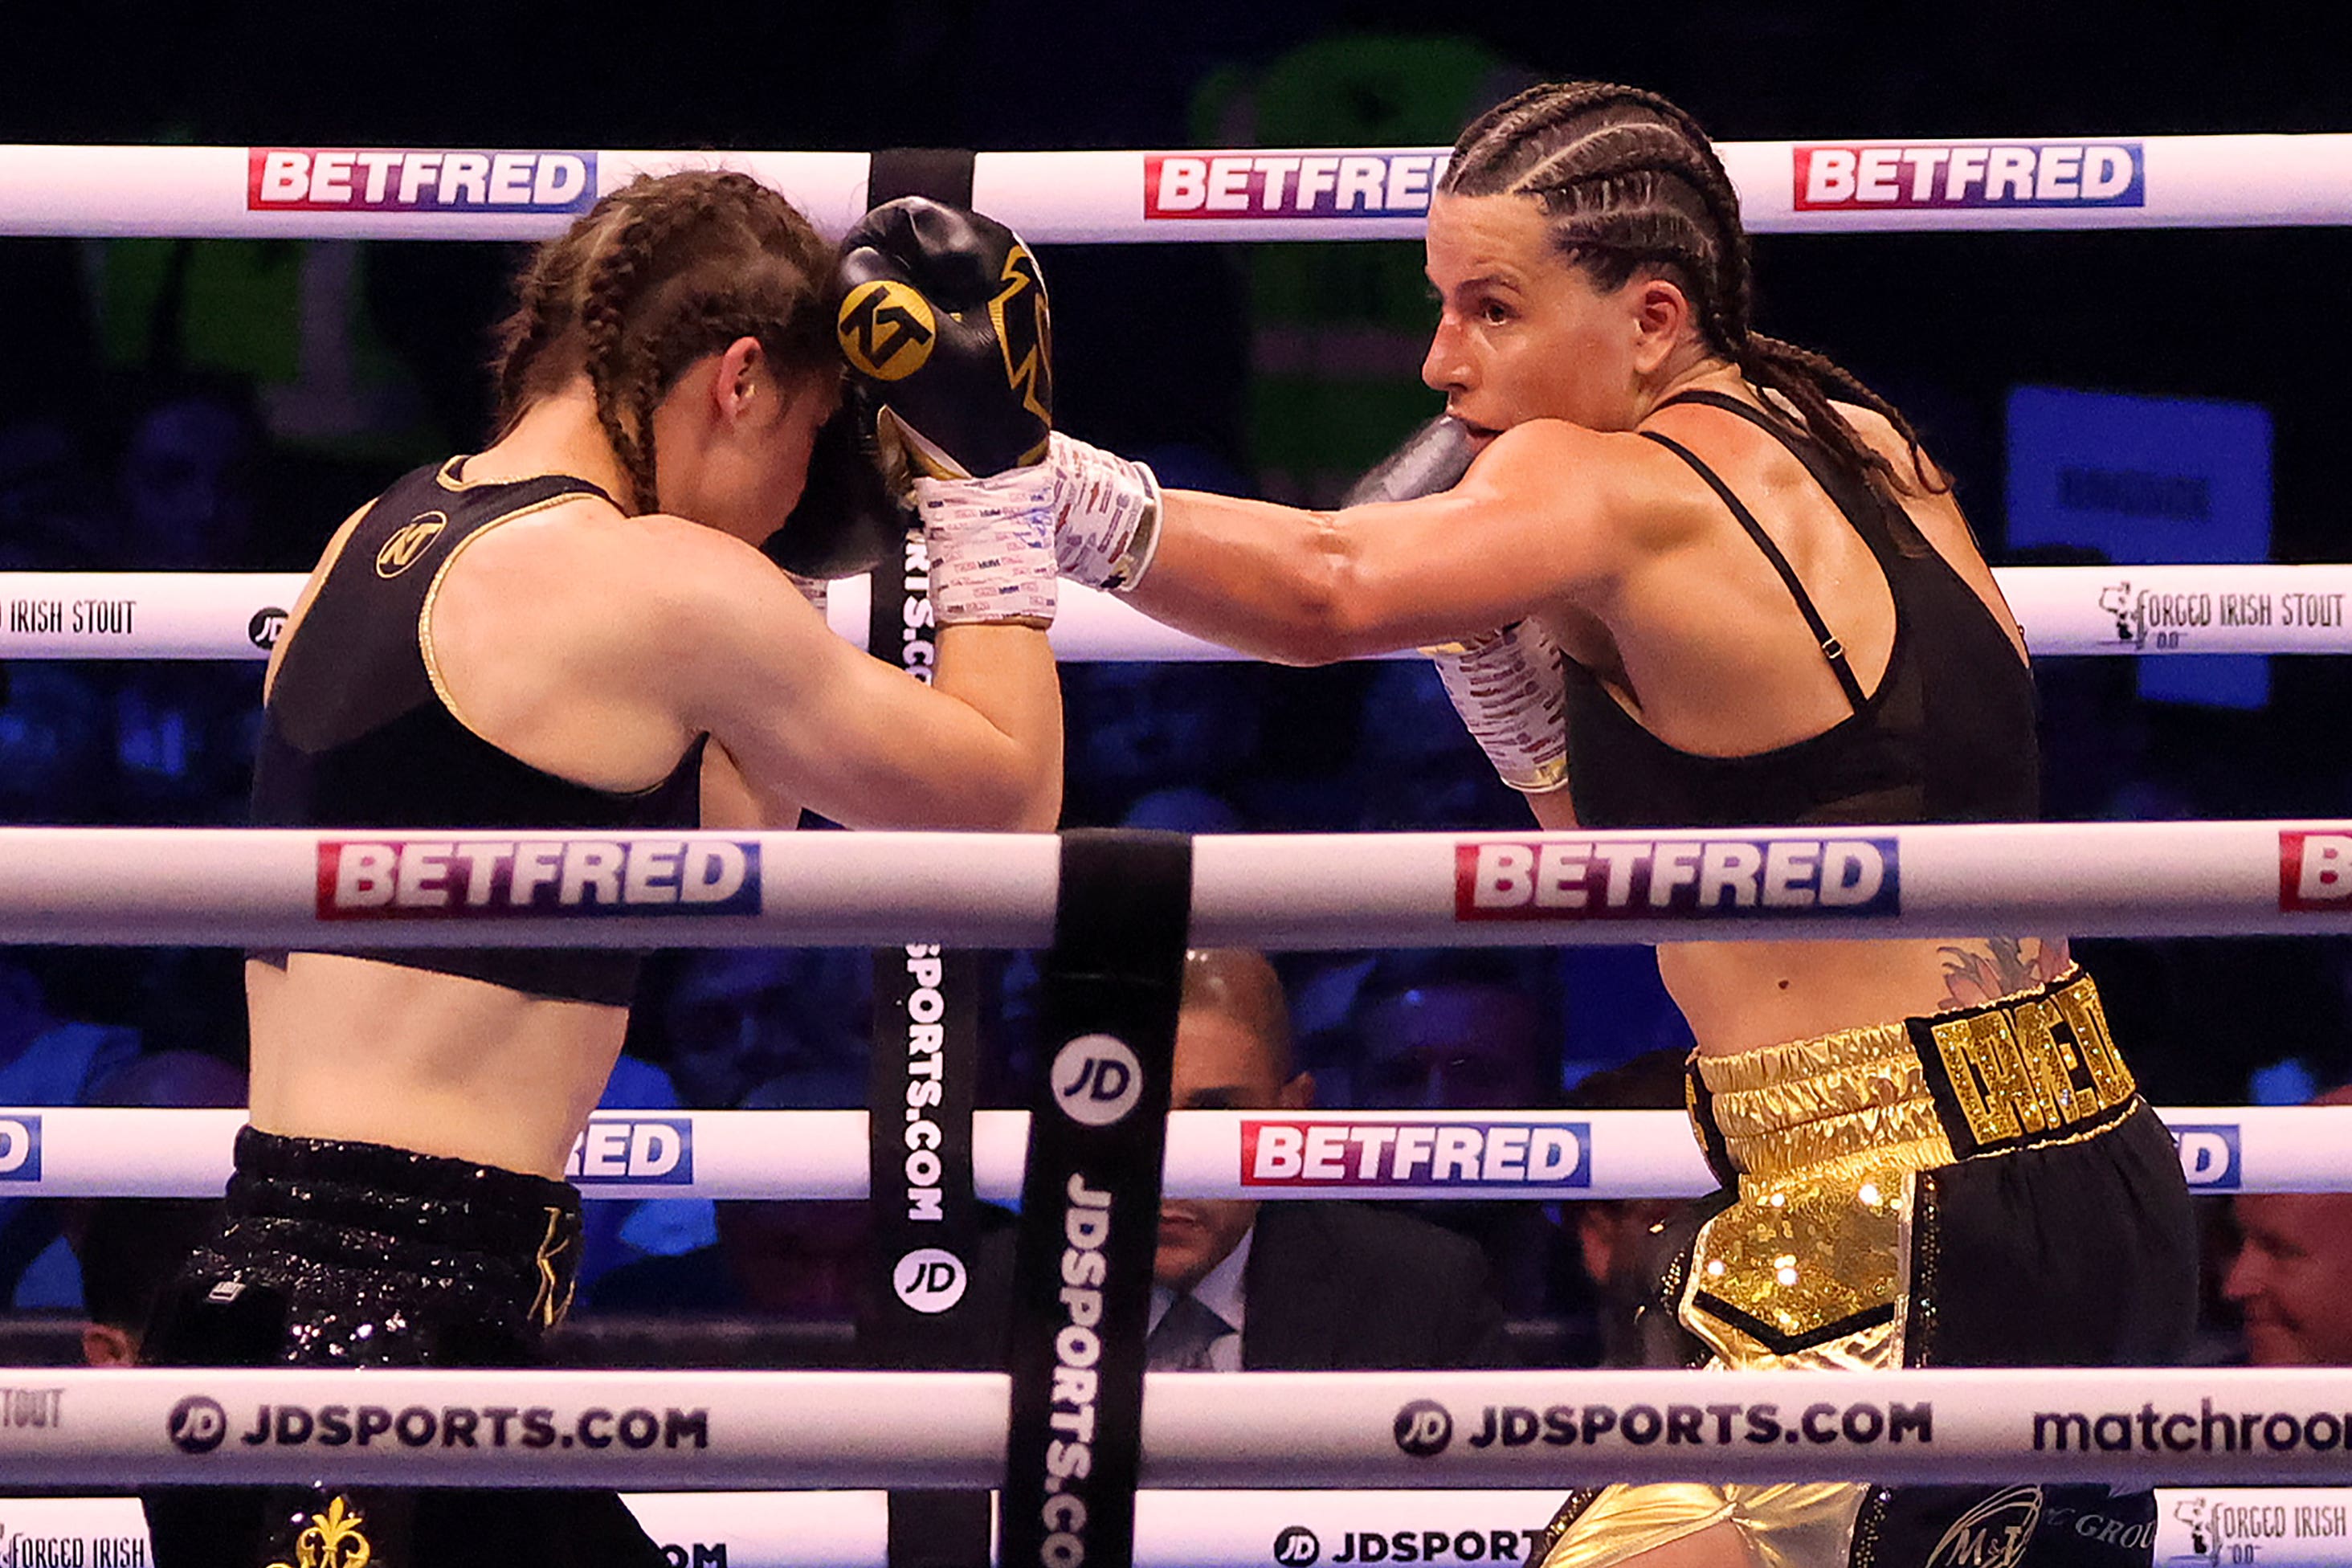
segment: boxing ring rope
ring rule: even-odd
[[[864,213],[877,157],[858,153],[0,145],[0,234],[85,237],[527,239],[555,234],[598,195],[638,174],[717,165],[749,173],[785,193],[822,226],[839,233]],[[1757,233],[2331,226],[2352,222],[2352,136],[2339,133],[2031,139],[1717,142],[1717,151],[1741,197],[1743,223]],[[971,154],[971,204],[1011,224],[1034,243],[1411,237],[1418,234],[1446,148],[987,152]]]
[[[1616,1480],[2091,1481],[2121,1484],[2328,1483],[2346,1479],[2352,1368],[1932,1369],[1707,1373],[1661,1370],[1159,1373],[1146,1377],[1141,1480],[1146,1487],[1330,1489],[1567,1488]],[[41,1485],[68,1465],[126,1487],[307,1482],[328,1468],[345,1484],[607,1487],[634,1490],[992,1487],[1005,1464],[1009,1378],[999,1373],[422,1370],[381,1368],[16,1369],[5,1400],[11,1431],[0,1448],[0,1485]]]
[[[2034,653],[2044,656],[2171,653],[2338,654],[2352,652],[2346,603],[2352,593],[2352,564],[2168,564],[2165,565],[1995,568],[1996,577]],[[297,574],[58,573],[0,574],[0,659],[236,659],[266,658],[305,581]],[[1052,640],[1061,660],[1232,660],[1247,657],[1157,624],[1113,595],[1066,583]],[[871,584],[860,576],[836,582],[829,594],[827,618],[836,633],[861,647],[867,644]]]
[[[1310,952],[1411,946],[1623,944],[1701,940],[1931,938],[2006,930],[2063,930],[2077,935],[2341,934],[2352,911],[2352,821],[2244,821],[1658,829],[1585,833],[1224,835],[1193,838],[1191,937],[1194,944]],[[18,827],[0,829],[0,943],[285,946],[329,950],[394,947],[893,945],[933,941],[974,947],[1043,947],[1053,940],[1060,840],[1017,834]]]
[[[1322,1111],[1174,1111],[1170,1116],[1163,1192],[1179,1198],[1538,1201],[1695,1196],[1715,1188],[1682,1111],[1498,1110],[1437,1112],[1370,1110]],[[566,1175],[589,1198],[864,1201],[868,1195],[867,1114],[861,1110],[696,1111],[614,1109],[594,1112],[572,1154]],[[12,1197],[213,1197],[222,1192],[242,1110],[0,1107],[0,1181]],[[2205,1193],[2352,1192],[2352,1107],[2161,1108],[2192,1191]],[[979,1196],[1011,1204],[1020,1194],[1030,1113],[983,1110],[975,1116],[972,1166]]]
[[[1158,1486],[1391,1487],[1389,1491],[1145,1492],[1139,1498],[1139,1563],[1403,1561],[1517,1561],[1564,1488],[1586,1480],[1717,1479],[2339,1480],[2352,1448],[2352,1372],[2298,1368],[1758,1373],[1697,1384],[1685,1373],[1326,1373],[1150,1378],[1144,1479]],[[2332,931],[2352,903],[2352,824],[2310,823],[1619,835],[1200,839],[1197,940],[1297,948],[1555,942],[1951,933],[2023,917],[2095,935]],[[128,1484],[339,1479],[468,1485],[986,1487],[1003,1466],[1007,1380],[987,1373],[86,1372],[0,1373],[0,1483],[51,1483],[68,1468]],[[1053,841],[866,834],[804,855],[805,838],[550,835],[510,847],[477,918],[400,920],[399,944],[768,945],[933,940],[1031,947],[1051,936]],[[717,164],[755,173],[837,232],[863,213],[876,161],[861,153],[0,147],[0,234],[514,239],[547,236],[635,173]],[[2352,223],[2352,135],[1722,145],[1755,232],[2278,226]],[[1442,149],[976,154],[971,199],[1044,243],[1402,237],[1419,234]],[[364,943],[314,834],[0,829],[0,941]],[[1674,1113],[1182,1113],[1171,1121],[1171,1195],[1495,1197],[1482,1185],[1346,1179],[1370,1163],[1369,1128],[1430,1138],[1547,1135],[1554,1179],[1513,1178],[1522,1197],[1675,1195],[1710,1184]],[[2342,653],[2349,566],[2019,569],[2000,575],[2036,653]],[[863,1196],[864,1113],[600,1113],[573,1159],[592,1196]],[[0,658],[263,657],[299,577],[79,574],[0,578]],[[0,1110],[0,1176],[22,1193],[217,1192],[237,1113],[40,1110]],[[676,1561],[734,1567],[887,1562],[883,1495],[643,1492],[629,1500]],[[2352,1183],[2336,1110],[2169,1110],[2184,1163],[2208,1190],[2336,1190]],[[2154,1555],[2221,1561],[2229,1542],[2258,1539],[2266,1563],[2350,1563],[2341,1491],[2162,1492]],[[100,1562],[143,1533],[132,1503],[81,1499],[0,1500],[0,1547],[9,1562]],[[1233,658],[1074,589],[1055,642],[1066,659]],[[392,907],[458,886],[432,843],[407,834],[336,843],[388,847]],[[1025,1115],[982,1113],[973,1152],[983,1196],[1017,1192]],[[1275,1121],[1295,1137],[1297,1185],[1247,1179]],[[834,625],[863,644],[865,584],[835,588]],[[546,904],[497,877],[548,851]],[[750,878],[687,910],[729,873],[698,848],[729,844]],[[572,887],[575,914],[541,913]]]
[[[1487,1489],[1416,1492],[1148,1491],[1138,1494],[1136,1568],[1298,1568],[1319,1563],[1520,1563],[1532,1549],[1559,1500],[1559,1490]],[[884,1493],[838,1491],[826,1493],[637,1493],[624,1498],[654,1539],[692,1568],[885,1568],[887,1533]],[[2215,1534],[2254,1534],[2268,1568],[2333,1568],[2352,1563],[2352,1535],[2344,1525],[2346,1492],[2316,1489],[2158,1489],[2153,1560],[2207,1556]],[[144,1539],[145,1521],[133,1499],[0,1499],[0,1561],[82,1565],[131,1563],[117,1543]],[[9,1542],[37,1543],[22,1556],[5,1556]]]

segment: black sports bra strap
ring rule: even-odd
[[[1711,389],[1690,389],[1663,401],[1658,409],[1687,404],[1720,409],[1737,416],[1770,437],[1796,458],[1876,556],[1885,562],[1890,551],[1898,555],[1916,556],[1927,548],[1906,513],[1868,483],[1836,467],[1818,442],[1805,429],[1749,403]]]
[[[1639,433],[1675,454],[1692,468],[1722,500],[1782,580],[1853,710],[1860,711],[1868,700],[1853,671],[1841,641],[1827,626],[1783,553],[1738,497],[1705,462],[1685,447],[1661,433],[1645,430]],[[1683,399],[1714,401],[1715,395],[1686,392]],[[1724,404],[1736,407],[1745,407],[1726,397]]]

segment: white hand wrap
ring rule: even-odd
[[[1055,432],[1045,465],[1054,474],[1055,552],[1060,574],[1090,586],[1118,591],[1132,590],[1148,568],[1159,540],[1160,487],[1150,468]]]
[[[975,479],[915,479],[912,489],[924,530],[929,565],[929,589],[934,616],[940,625],[1007,623],[1043,627],[1053,623],[1057,599],[1054,536],[1055,475],[1050,464],[1039,464]]]
[[[1505,783],[1524,794],[1547,794],[1567,785],[1565,691],[1560,653],[1545,631],[1531,620],[1463,642],[1423,648],[1433,660],[1449,700]]]

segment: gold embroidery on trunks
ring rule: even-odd
[[[2115,1047],[2105,1018],[2103,1005],[2095,986],[2085,984],[2067,986],[2053,994],[2053,999],[2073,1032],[2084,1064],[2093,1080],[2100,1110],[2123,1102],[2137,1090],[2135,1079]]]
[[[1973,1137],[1980,1144],[2005,1142],[2022,1136],[2024,1118],[2032,1116],[2031,1131],[2042,1131],[2045,1122],[2026,1089],[2011,1023],[2004,1013],[1995,1012],[1932,1025],[1931,1033]]]
[[[1996,1145],[2074,1125],[2127,1100],[2137,1087],[2112,1042],[2095,989],[2084,976],[2042,997],[2025,999],[1989,1012],[1930,1023],[1930,1033],[1971,1134],[1979,1145]]]
[[[2018,1004],[2013,1014],[2017,1042],[2040,1102],[2053,1109],[2052,1127],[2068,1125],[2077,1117],[2073,1075],[2080,1058],[2070,1041],[2061,1039],[2053,1026],[2064,1024],[2056,1007],[2045,998]]]
[[[1694,1327],[1735,1366],[1810,1347],[1840,1324],[1864,1335],[1887,1331],[1903,1284],[1904,1226],[1916,1173],[1890,1163],[1831,1174],[1743,1182],[1739,1202],[1709,1220],[1697,1237],[1688,1287],[1689,1305],[1710,1321]],[[1710,1310],[1703,1296],[1729,1310],[1729,1316]],[[1752,1320],[1753,1330],[1735,1320]]]
[[[545,1208],[547,1229],[534,1258],[541,1280],[529,1313],[532,1321],[543,1330],[551,1329],[566,1316],[576,1289],[576,1275],[567,1278],[558,1272],[557,1260],[571,1247],[573,1237],[559,1235],[563,1216],[562,1211],[551,1205]]]
[[[296,1536],[294,1563],[273,1563],[268,1568],[364,1568],[372,1557],[372,1546],[360,1529],[365,1518],[357,1509],[347,1510],[346,1499],[339,1494],[333,1497],[325,1513],[313,1515],[310,1523]]]

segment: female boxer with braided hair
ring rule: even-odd
[[[1297,663],[1435,643],[1451,696],[1503,773],[1552,828],[2028,819],[2039,809],[2033,698],[2021,640],[1942,476],[1901,414],[1827,358],[1758,333],[1737,196],[1699,127],[1656,95],[1602,83],[1534,88],[1467,128],[1432,202],[1425,248],[1440,315],[1423,375],[1449,410],[1336,514],[1160,489],[1147,469],[1056,435],[1061,566],[1164,621],[1233,647]],[[1690,942],[1660,949],[1661,972],[1694,1030],[1693,1119],[1727,1189],[1664,1268],[1666,1301],[1719,1365],[1761,1367],[2164,1363],[2178,1356],[2193,1320],[2195,1253],[2179,1164],[2106,1032],[2095,992],[2056,938],[2011,934],[1947,941]],[[2153,1505],[2102,1488],[1622,1487],[1570,1500],[1547,1552],[1550,1568],[1620,1563],[1950,1563],[2000,1542],[2004,1565],[2071,1555],[2120,1561]],[[1662,909],[1857,905],[1881,889],[1867,849],[1701,834],[1706,842],[1656,845],[1641,869],[1569,853],[1499,889],[1577,904],[1628,894]],[[2084,1507],[2117,1527],[2081,1532],[2057,1521]]]
[[[757,909],[758,887],[739,852],[530,843],[543,830],[792,826],[803,803],[849,826],[1050,828],[1059,809],[1060,699],[1036,602],[1016,620],[992,610],[995,569],[933,530],[932,583],[942,622],[931,686],[845,644],[759,547],[772,536],[793,562],[846,573],[901,546],[905,522],[888,509],[867,520],[801,505],[818,435],[842,397],[836,254],[784,199],[741,174],[692,172],[637,181],[612,194],[531,258],[501,338],[499,433],[485,451],[413,472],[342,524],[272,654],[253,815],[261,825],[369,828],[391,845],[327,849],[321,895],[350,908],[448,917],[571,907]],[[252,1125],[239,1134],[226,1234],[193,1258],[160,1304],[147,1358],[162,1364],[528,1365],[567,1304],[580,1242],[579,1201],[562,1168],[620,1049],[637,961],[629,952],[424,949],[257,954],[249,961]],[[333,1487],[161,1494],[149,1500],[159,1565],[370,1562],[380,1568],[664,1562],[614,1495]],[[491,1447],[535,1440],[496,1411],[461,1431],[456,1411],[443,1441]],[[1054,585],[1041,521],[1035,571]]]

